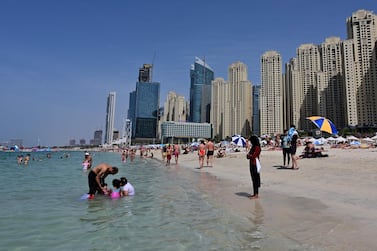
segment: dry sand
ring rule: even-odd
[[[209,193],[228,210],[249,220],[268,234],[285,238],[304,245],[311,250],[377,250],[377,149],[339,149],[325,148],[330,157],[298,160],[299,170],[281,169],[283,161],[282,152],[278,150],[262,150],[261,159],[262,164],[260,198],[251,200],[246,197],[252,192],[248,162],[245,156],[245,152],[229,154],[226,158],[214,159],[214,166],[201,169],[197,169],[199,165],[196,152],[185,155],[180,155],[178,166],[188,168],[200,173],[203,183],[202,189]],[[161,160],[161,154],[156,151],[155,156]],[[296,153],[301,153],[304,148],[300,147]],[[175,166],[173,157],[171,166]],[[277,246],[271,244],[272,249]]]

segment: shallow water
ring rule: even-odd
[[[51,159],[46,158],[46,153],[31,153],[37,159],[30,162],[28,166],[18,166],[16,159],[17,153],[0,153],[0,166],[2,177],[0,188],[4,193],[0,198],[0,237],[2,250],[151,250],[260,250],[259,242],[266,238],[265,234],[252,222],[239,217],[213,203],[209,195],[201,190],[199,173],[175,166],[166,167],[156,160],[135,158],[134,162],[121,163],[119,153],[94,153],[94,165],[103,162],[120,167],[118,175],[107,177],[106,182],[111,185],[111,179],[126,176],[136,191],[136,196],[112,200],[104,196],[98,196],[93,200],[80,200],[80,197],[88,191],[87,180],[87,173],[82,171],[81,164],[83,152],[71,152],[69,158],[63,158],[64,152],[53,152]]]

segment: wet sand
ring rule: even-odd
[[[203,190],[212,195],[219,204],[228,210],[252,222],[264,232],[271,236],[280,237],[302,245],[311,250],[377,250],[377,191],[376,187],[377,179],[377,149],[338,149],[326,148],[328,158],[298,159],[299,170],[285,169],[281,168],[283,161],[282,152],[278,150],[262,150],[261,159],[262,164],[260,198],[251,200],[247,197],[252,191],[248,163],[244,152],[238,153],[231,153],[224,158],[214,159],[213,167],[206,167],[199,169],[198,157],[196,152],[185,155],[180,155],[178,166],[191,169],[195,172],[199,172],[203,180]],[[279,247],[280,238],[276,238],[276,244],[270,237],[269,244],[265,243],[264,247],[273,250]],[[155,157],[161,160],[161,152],[155,152]],[[301,153],[304,148],[300,147],[296,153]],[[171,166],[175,166],[174,156]],[[216,178],[214,183],[209,177]]]

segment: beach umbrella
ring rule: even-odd
[[[193,147],[198,147],[199,146],[199,142],[194,142],[190,145]]]
[[[374,140],[368,137],[361,139],[362,142],[370,143],[374,142]]]
[[[232,142],[238,146],[246,147],[244,146],[246,146],[246,142],[245,138],[240,135],[236,135],[232,136]]]
[[[316,116],[307,117],[307,119],[311,120],[319,129],[320,130],[326,132],[330,134],[337,134],[338,132],[335,125],[328,119],[324,117]]]
[[[351,136],[347,136],[347,140],[352,141],[358,141],[360,140],[356,137],[352,135]]]
[[[336,139],[337,144],[338,143],[342,142],[346,142],[348,140],[346,139],[341,136],[337,138]]]

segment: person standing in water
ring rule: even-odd
[[[110,174],[114,175],[118,173],[118,168],[110,165],[106,163],[101,163],[95,167],[89,172],[88,177],[88,182],[89,190],[88,195],[89,195],[88,199],[93,199],[96,192],[98,192],[102,194],[104,194],[108,192],[106,188],[104,186],[105,182],[105,178]]]
[[[82,163],[84,171],[85,170],[90,169],[92,166],[92,157],[89,152],[85,152],[84,157],[84,159]]]

